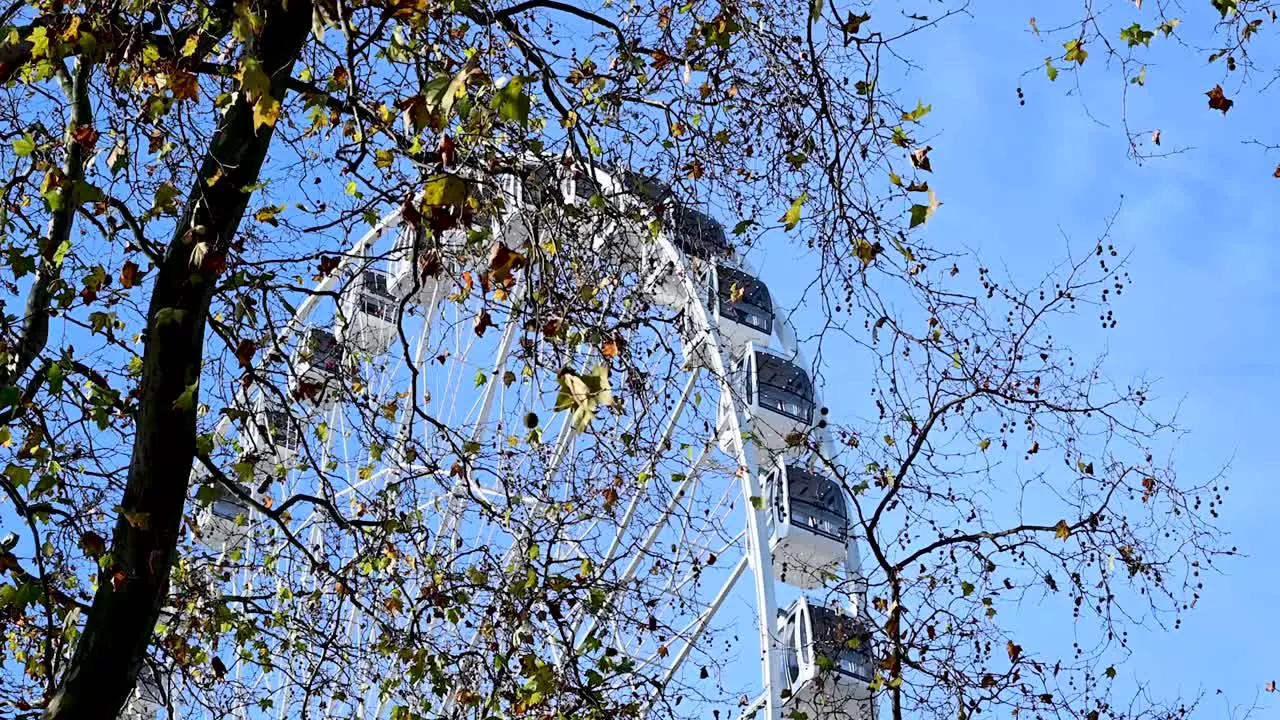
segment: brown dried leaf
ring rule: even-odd
[[[1234,101],[1226,97],[1221,85],[1216,85],[1210,90],[1205,93],[1208,98],[1208,104],[1211,109],[1219,110],[1225,114],[1229,111],[1234,104]]]

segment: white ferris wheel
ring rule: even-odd
[[[462,717],[496,672],[489,655],[515,665],[506,648],[531,647],[518,661],[577,676],[589,658],[584,681],[608,685],[652,718],[714,705],[731,717],[873,719],[874,654],[865,626],[864,591],[845,491],[822,472],[832,450],[820,398],[788,322],[776,312],[765,278],[732,251],[723,228],[699,205],[674,203],[668,190],[637,175],[556,161],[538,161],[527,176],[502,183],[503,211],[483,232],[458,228],[430,240],[392,212],[348,248],[333,271],[274,322],[275,357],[258,368],[262,381],[238,396],[216,426],[217,448],[239,489],[212,482],[207,468],[195,469],[203,489],[192,542],[209,557],[213,584],[245,610],[246,620],[204,617],[199,599],[162,612],[161,627],[212,622],[238,641],[217,649],[221,680],[201,695],[183,689],[183,674],[160,658],[144,667],[124,717],[349,718]],[[601,353],[599,339],[575,334],[576,319],[550,314],[555,299],[529,291],[530,268],[509,267],[502,253],[536,244],[540,272],[570,279],[612,325],[627,328],[625,354]],[[548,205],[582,209],[603,199],[613,208],[660,208],[662,222],[647,226],[619,212],[559,234],[546,217]],[[596,368],[619,411],[572,408],[556,400],[592,381],[586,369],[566,391],[563,368]],[[475,679],[472,686],[441,686],[431,658],[448,656],[463,664],[452,676]],[[464,569],[465,597],[438,597],[434,578]],[[536,607],[511,607],[522,583],[549,585]],[[557,591],[569,597],[578,585],[592,587],[586,601],[551,602]],[[470,247],[479,267],[441,258],[466,257]],[[350,576],[361,586],[341,592]]]

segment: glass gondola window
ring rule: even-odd
[[[558,168],[558,164],[549,162],[540,164],[529,172],[522,182],[522,199],[527,206],[540,207],[549,202],[562,204],[564,199],[560,186]]]
[[[722,225],[708,214],[686,205],[671,203],[666,227],[668,236],[678,248],[690,256],[702,259],[709,259],[727,254],[729,247],[727,236]]]
[[[604,194],[601,184],[597,180],[589,167],[577,167],[574,172],[573,181],[574,185],[573,193],[578,202],[588,202],[594,196]]]
[[[800,653],[805,644],[801,643],[798,647],[788,647],[786,654],[786,660],[789,683],[795,683],[799,676],[800,670]],[[798,613],[792,613],[787,618],[783,635],[784,638],[795,638]]]
[[[756,368],[754,382],[747,388],[759,406],[807,424],[812,422],[814,406],[814,390],[807,373],[796,365],[784,359],[768,353],[756,352],[755,360]]]
[[[224,520],[235,521],[238,516],[247,515],[248,507],[242,500],[221,487],[217,498],[211,503],[210,510],[213,515]]]
[[[275,446],[290,450],[296,450],[302,443],[302,432],[299,422],[285,409],[278,406],[268,406],[263,413],[263,419],[267,435]]]
[[[825,657],[833,666],[834,671],[868,682],[872,679],[872,658],[870,637],[863,626],[855,618],[818,606],[809,606],[810,620],[813,628],[815,659],[819,655]]]
[[[655,178],[644,174],[629,170],[624,170],[618,174],[623,189],[626,193],[634,195],[651,204],[655,204],[666,200],[671,194],[671,189]]]
[[[340,365],[342,354],[342,349],[333,333],[323,328],[309,328],[303,340],[304,356],[310,366],[332,371],[336,371]]]
[[[719,307],[719,313],[721,317],[767,334],[772,333],[773,317],[771,299],[767,286],[759,280],[746,273],[731,267],[721,265],[717,269],[717,288]]]
[[[794,527],[801,527],[815,533],[841,541],[848,537],[848,525],[844,497],[839,486],[831,480],[802,468],[789,466],[786,470],[790,516],[790,524]]]
[[[394,319],[395,311],[395,305],[393,296],[390,291],[387,274],[371,269],[367,269],[362,272],[362,279],[360,286],[359,310],[365,314],[389,322]]]

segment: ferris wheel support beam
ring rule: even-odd
[[[644,471],[646,475],[652,474],[658,463],[660,455],[672,438],[675,428],[692,393],[701,370],[695,369],[687,380],[680,396],[665,425],[654,455],[647,464]],[[619,524],[618,529],[600,564],[601,572],[611,564],[621,544],[624,532],[631,524],[643,493],[638,491],[630,501]]]
[[[709,455],[709,448],[704,447],[702,452],[681,481],[661,515],[657,519],[617,581],[619,585],[629,582],[636,574],[640,565],[656,541],[685,494],[698,480],[700,467]],[[573,636],[577,637],[581,632],[583,638],[578,644],[580,649],[585,643],[586,639],[594,629],[596,624],[596,615],[585,620],[585,626],[574,629]]]
[[[699,326],[694,336],[705,335],[714,346],[707,354],[711,372],[720,379],[721,394],[731,400],[732,412],[727,414],[728,429],[739,465],[738,473],[743,497],[752,504],[745,511],[747,522],[747,552],[753,575],[760,647],[761,675],[767,720],[780,720],[782,713],[781,689],[782,685],[781,647],[773,626],[777,612],[776,597],[772,580],[770,551],[766,531],[766,517],[764,497],[757,471],[756,447],[743,440],[742,428],[745,424],[740,404],[733,400],[735,391],[726,368],[726,355],[719,341],[719,335],[699,297],[699,291],[689,272],[678,272],[687,297],[694,301],[688,303],[691,319]],[[659,232],[659,247],[677,267],[684,267],[682,257],[664,233]],[[780,324],[780,338],[789,349],[798,352],[790,326]]]
[[[384,217],[353,244],[348,252],[340,257],[337,265],[327,277],[317,283],[310,295],[299,305],[291,318],[274,336],[272,341],[276,351],[280,350],[280,345],[304,324],[326,293],[336,285],[344,270],[378,241],[385,232],[399,225],[402,220],[401,210],[397,209]],[[230,418],[224,415],[214,429],[215,436],[224,437],[232,422]]]
[[[469,441],[474,442],[479,439],[493,407],[501,374],[514,341],[518,325],[515,319],[515,308],[513,307],[511,317],[507,323],[499,344],[498,353],[487,381],[480,407]],[[449,495],[449,499],[441,525],[433,543],[432,552],[438,551],[442,538],[453,533],[456,521],[465,500],[462,490],[472,483],[468,472],[456,481]],[[518,295],[523,288],[523,278],[517,285],[514,295]]]
[[[660,682],[659,686],[665,688],[671,681],[709,625],[714,616],[737,584],[748,564],[748,555],[743,555],[735,565],[729,576],[706,610],[695,620],[691,627],[691,633],[668,667],[667,671]],[[679,634],[690,631],[688,627]]]

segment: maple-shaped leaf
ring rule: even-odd
[[[83,533],[80,539],[80,546],[88,557],[95,558],[106,552],[106,540],[96,532],[90,531]]]
[[[522,254],[511,249],[499,241],[494,247],[490,254],[488,275],[497,285],[508,286],[512,280],[513,273],[527,266],[527,260]]]
[[[243,339],[238,342],[236,353],[236,357],[241,367],[248,369],[258,346],[252,341],[247,339]]]
[[[554,410],[571,410],[571,421],[574,428],[581,432],[586,430],[598,407],[612,405],[613,398],[609,383],[609,366],[601,364],[588,373],[580,375],[569,369],[562,370],[558,378],[560,388],[555,403]]]
[[[1226,97],[1221,85],[1216,85],[1211,90],[1206,92],[1208,99],[1208,104],[1211,109],[1219,110],[1225,114],[1229,111],[1234,104],[1234,101]]]
[[[129,289],[138,285],[140,279],[139,274],[140,268],[134,261],[126,261],[122,268],[120,276],[122,288]]]
[[[1023,650],[1021,646],[1016,644],[1012,641],[1008,641],[1006,647],[1007,653],[1011,662],[1016,663]]]
[[[99,136],[99,132],[91,126],[79,126],[75,128],[72,135],[74,142],[82,147],[86,150],[91,150],[97,143]]]

